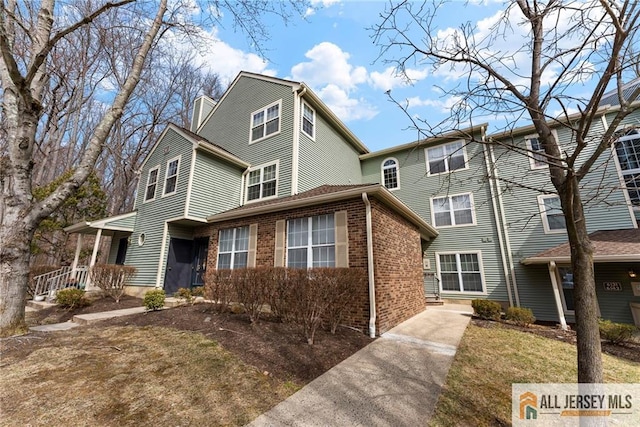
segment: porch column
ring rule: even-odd
[[[100,244],[101,239],[102,229],[98,228],[96,235],[92,254],[88,268],[88,275],[86,285],[86,290],[90,290],[91,286],[91,268],[95,265]]]
[[[81,251],[83,240],[83,235],[82,233],[78,233],[77,240],[77,244],[75,252],[74,259],[72,265],[72,278],[76,279],[75,278],[79,260],[79,256]]]
[[[556,265],[554,261],[550,261],[548,265],[549,272],[557,311],[562,329],[567,330],[568,328],[566,320],[564,315],[564,311],[560,294],[560,289],[557,278],[556,271]]]

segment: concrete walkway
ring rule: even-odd
[[[34,326],[29,328],[30,330],[35,331],[46,332],[66,330],[71,329],[78,326],[87,324],[110,318],[124,316],[132,314],[142,313],[145,311],[145,307],[138,307],[102,312],[78,315],[75,315],[72,320],[62,323],[44,325]]]
[[[249,427],[278,426],[408,426],[425,425],[432,415],[458,345],[471,317],[472,310],[470,306],[450,304],[442,306],[430,306],[423,312],[395,327],[367,346],[310,383],[299,391],[250,423]]]

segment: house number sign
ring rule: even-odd
[[[622,286],[621,282],[604,282],[603,284],[605,292],[606,291],[622,291]]]

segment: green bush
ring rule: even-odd
[[[535,322],[536,319],[531,309],[522,307],[509,307],[506,312],[505,319],[513,322],[519,326],[527,326]]]
[[[72,288],[66,288],[68,289],[63,289],[56,292],[56,301],[59,306],[71,310],[78,308],[84,307],[90,305],[91,303],[85,296],[85,291],[80,289]]]
[[[620,344],[631,341],[631,339],[637,329],[633,324],[617,323],[607,320],[599,319],[599,329],[601,338],[614,344]]]
[[[197,287],[193,287],[190,292],[193,297],[204,297],[205,295],[205,290],[204,286],[195,286]]]
[[[165,302],[165,291],[161,289],[155,289],[157,290],[152,290],[145,293],[143,302],[146,309],[150,311],[160,310],[164,306]]]
[[[195,300],[195,298],[192,293],[190,289],[186,288],[180,288],[172,295],[176,298],[184,300],[187,303],[192,304]]]
[[[474,314],[479,317],[483,319],[492,320],[499,320],[501,316],[501,306],[498,302],[482,299],[476,299],[472,301],[472,306],[474,310]]]

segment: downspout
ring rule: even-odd
[[[304,87],[299,91],[297,91],[294,97],[294,112],[293,135],[292,158],[292,170],[291,191],[291,195],[295,195],[298,194],[299,174],[300,137],[300,125],[302,118],[301,108],[302,98],[308,89]]]
[[[239,206],[243,206],[244,204],[244,196],[246,177],[250,170],[250,166],[242,173],[241,180],[241,188]]]
[[[503,227],[499,218],[499,214],[496,199],[496,191],[494,187],[494,179],[493,177],[495,165],[492,165],[489,159],[487,142],[484,131],[482,137],[484,143],[482,147],[489,181],[489,185],[493,211],[498,235],[502,264],[510,307],[513,307],[513,298],[511,288],[511,283],[507,264],[503,234]]]
[[[371,205],[366,192],[362,192],[362,198],[365,204],[366,210],[366,226],[367,248],[368,275],[369,289],[369,304],[370,308],[369,329],[369,334],[370,338],[375,338],[376,334],[376,313],[375,290],[374,263],[373,252],[372,220],[371,211]]]

